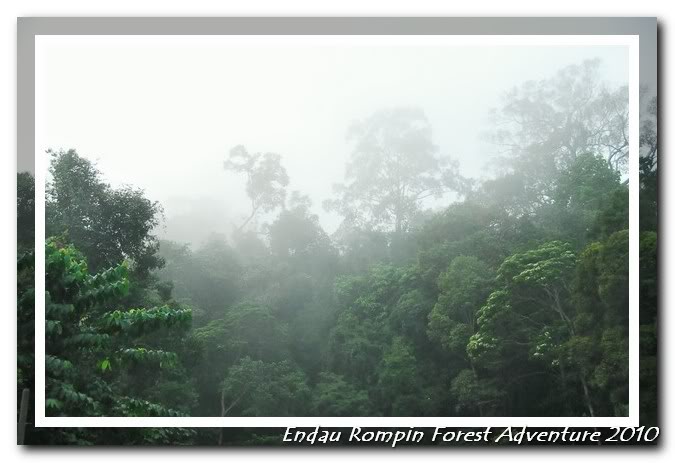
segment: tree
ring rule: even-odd
[[[283,258],[294,256],[311,256],[319,251],[330,247],[329,238],[320,226],[318,216],[310,211],[311,199],[294,191],[291,196],[288,207],[284,208],[277,218],[268,228],[268,233],[271,252]]]
[[[47,187],[46,210],[46,231],[48,236],[55,236],[66,232],[70,241],[86,256],[90,270],[96,271],[110,267],[124,260],[129,260],[136,279],[142,280],[148,277],[151,270],[161,267],[162,261],[156,254],[159,244],[153,230],[159,223],[161,206],[145,197],[143,190],[126,186],[115,189],[103,181],[100,171],[88,160],[82,157],[74,150],[54,152],[49,151],[52,157],[50,167],[51,180]]]
[[[358,384],[374,384],[377,380],[374,370],[381,360],[383,351],[394,335],[409,327],[402,310],[415,305],[413,296],[413,304],[409,304],[408,296],[417,278],[412,268],[379,265],[372,268],[366,275],[346,276],[337,279],[335,286],[337,302],[337,319],[332,328],[328,340],[328,365],[331,370]]]
[[[438,277],[439,294],[437,302],[428,316],[428,337],[439,344],[453,357],[448,366],[456,376],[452,381],[451,391],[456,401],[456,412],[461,413],[477,413],[481,416],[485,416],[489,405],[493,404],[499,395],[493,394],[494,389],[488,385],[488,381],[478,378],[473,360],[467,356],[466,347],[471,337],[477,330],[477,314],[491,290],[494,278],[492,270],[484,263],[473,256],[458,256],[452,260],[447,270]]]
[[[340,417],[363,416],[369,416],[373,413],[367,392],[346,381],[343,376],[330,372],[321,372],[317,383],[314,389],[312,399],[312,413],[316,416],[333,416]]]
[[[246,192],[250,201],[250,215],[237,227],[236,232],[242,231],[251,220],[260,212],[269,212],[283,206],[286,194],[286,190],[289,180],[286,170],[281,164],[281,155],[274,153],[260,153],[250,154],[243,145],[238,145],[230,150],[229,157],[224,163],[225,170],[246,174]]]
[[[162,307],[125,309],[116,306],[128,290],[129,285],[127,265],[123,263],[93,275],[89,273],[86,260],[74,246],[64,244],[60,238],[50,238],[45,245],[46,259],[45,287],[46,291],[45,360],[46,387],[45,394],[46,416],[184,416],[190,412],[189,404],[181,404],[177,410],[149,400],[149,389],[130,386],[129,376],[135,368],[142,366],[144,379],[150,382],[150,389],[162,384],[157,381],[164,371],[180,368],[180,357],[174,352],[165,350],[154,333],[164,330],[174,338],[182,336],[190,326],[191,314],[189,308]],[[126,442],[159,443],[189,441],[193,433],[188,430],[140,430],[128,433]],[[65,428],[35,437],[53,443],[63,443],[59,439],[74,440],[80,443],[95,443],[101,433],[95,429],[75,430]],[[34,288],[26,284],[19,295],[19,313],[20,327],[30,321],[33,315]],[[33,381],[30,357],[20,356],[19,361],[20,376],[30,385]],[[33,272],[33,251],[20,257],[19,273]]]
[[[648,89],[645,87],[640,87],[640,100],[641,104],[640,115],[640,155],[655,162],[658,155],[657,120],[658,110],[658,102],[656,96],[648,97]]]
[[[658,330],[657,322],[658,294],[657,235],[654,231],[641,233],[640,240],[640,364],[640,423],[657,425],[657,392],[658,384],[657,380],[658,364],[657,360],[658,348],[657,338]]]
[[[200,326],[212,320],[222,318],[229,306],[235,304],[241,294],[241,282],[243,266],[234,249],[229,245],[223,236],[211,235],[207,241],[193,251],[189,246],[161,240],[159,254],[165,263],[164,267],[155,273],[159,278],[173,283],[176,298],[193,307],[193,315],[196,326]]]
[[[657,100],[655,96],[648,100],[647,107],[641,109],[640,114],[642,118],[640,128],[640,227],[641,231],[656,231],[658,227],[658,148],[657,125]],[[646,89],[642,89],[641,102],[646,100]]]
[[[455,400],[455,412],[462,416],[471,416],[477,413],[481,416],[494,416],[494,407],[500,402],[504,400],[506,393],[503,389],[496,386],[496,381],[493,379],[478,378],[475,369],[463,369],[456,375],[452,381],[450,391]]]
[[[507,93],[500,108],[493,110],[492,115],[496,130],[490,138],[499,148],[513,170],[528,173],[529,181],[544,184],[558,168],[568,166],[582,153],[593,152],[602,156],[611,168],[618,171],[626,168],[628,152],[628,90],[626,85],[612,90],[604,83],[599,81],[598,75],[600,60],[596,59],[563,68],[551,78],[538,81],[528,81]]]
[[[276,362],[288,357],[288,326],[276,318],[270,307],[248,302],[243,302],[227,309],[223,318],[212,321],[194,330],[192,335],[196,343],[201,346],[203,353],[202,361],[196,371],[201,399],[200,411],[208,416],[215,416],[218,412],[217,404],[219,399],[218,384],[223,378],[222,368],[228,368],[244,357],[270,362]],[[214,368],[214,365],[219,365],[221,369]]]
[[[541,227],[547,230],[547,234],[578,244],[586,243],[588,239],[612,227],[627,225],[628,211],[621,209],[621,201],[627,193],[626,185],[622,184],[619,172],[610,167],[601,156],[588,153],[577,155],[571,165],[560,172],[550,193],[551,203],[539,209],[536,220],[541,223]]]
[[[290,362],[286,360],[278,362],[265,362],[261,360],[254,360],[247,356],[239,360],[236,364],[229,368],[224,380],[220,384],[221,416],[303,416],[307,413],[310,396],[310,390],[306,383],[306,378],[303,372]],[[221,428],[218,444],[222,446],[224,434]]]
[[[247,356],[238,361],[235,365],[231,367],[221,385],[221,391],[225,406],[221,411],[221,416],[232,416],[236,410],[236,416],[301,416],[306,413],[307,401],[309,397],[309,389],[306,384],[306,379],[302,371],[287,361],[273,362],[265,362],[261,360],[254,360]]]
[[[395,337],[385,351],[378,367],[378,387],[381,406],[386,416],[414,416],[419,412],[421,407],[419,402],[424,399],[421,388],[417,361],[412,346],[401,337]]]
[[[29,249],[34,247],[35,233],[35,188],[33,176],[27,172],[22,172],[17,174],[17,240],[19,253],[23,249]]]
[[[469,338],[476,330],[476,313],[483,304],[490,292],[493,282],[493,277],[489,267],[474,256],[457,256],[450,264],[447,270],[439,276],[438,281],[440,292],[437,302],[429,315],[428,332],[430,338],[438,342],[448,349],[463,356]]]
[[[577,311],[574,321],[575,334],[564,346],[567,362],[583,372],[594,392],[593,397],[596,410],[605,415],[626,416],[628,409],[628,230],[622,230],[611,235],[602,241],[591,243],[581,252],[574,280],[572,298]],[[644,257],[641,252],[641,262]]]
[[[479,310],[477,322],[478,330],[470,339],[467,348],[468,356],[477,366],[501,374],[508,370],[508,377],[502,378],[513,387],[516,383],[521,389],[524,384],[517,379],[526,379],[532,374],[547,374],[547,372],[537,372],[532,362],[542,361],[547,366],[549,374],[554,374],[560,391],[566,395],[567,389],[569,364],[563,358],[562,345],[575,335],[574,314],[570,303],[571,287],[576,266],[577,258],[568,242],[552,241],[530,250],[512,255],[503,262],[498,271],[498,282],[500,286],[490,294],[484,306]],[[595,414],[586,372],[576,367],[576,376],[583,389],[583,397],[588,412],[591,416]]]
[[[400,233],[408,229],[411,221],[418,212],[424,199],[431,197],[438,198],[451,189],[458,191],[462,189],[463,181],[458,175],[456,165],[447,158],[437,156],[438,149],[432,142],[430,125],[422,110],[414,108],[395,108],[377,112],[365,120],[355,123],[349,132],[348,138],[354,141],[354,149],[346,169],[346,184],[334,186],[339,198],[325,202],[324,206],[343,215],[346,227],[369,228],[388,230]]]
[[[225,378],[221,384],[221,416],[303,416],[307,410],[309,391],[304,373],[299,369],[286,360],[278,362],[265,362],[261,360],[254,360],[247,356],[241,359],[229,369]]]

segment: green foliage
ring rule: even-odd
[[[657,316],[658,298],[657,234],[652,231],[641,232],[640,239],[640,363],[640,419],[641,423],[657,424],[657,405],[656,401],[657,393],[657,345]]]
[[[168,241],[160,241],[159,254],[165,262],[164,267],[156,272],[157,277],[166,282],[170,281],[172,285],[171,292],[176,300],[193,307],[195,322],[201,324],[222,317],[226,307],[235,302],[240,295],[244,283],[242,274],[244,270],[241,260],[234,250],[222,236],[213,235],[195,251],[186,245],[181,245]]]
[[[50,165],[51,182],[47,186],[46,209],[46,231],[48,236],[60,235],[67,231],[68,238],[86,257],[91,271],[97,272],[116,265],[126,259],[132,263],[131,267],[139,278],[147,278],[149,271],[163,265],[156,255],[158,243],[151,231],[159,224],[160,205],[145,198],[143,190],[128,187],[114,188],[104,182],[98,169],[88,160],[82,157],[74,150],[56,152],[48,151],[52,158]]]
[[[365,277],[347,277],[336,281],[336,295],[339,305],[345,308],[340,314],[330,334],[328,360],[332,370],[358,381],[371,383],[376,380],[374,372],[383,352],[383,346],[392,335],[389,320],[391,310],[406,292],[414,275],[409,269],[386,266],[377,266]]]
[[[473,256],[457,256],[450,264],[447,270],[438,277],[438,284],[440,292],[437,302],[429,315],[428,333],[430,338],[440,342],[443,347],[456,354],[462,355],[465,349],[470,336],[476,331],[476,314],[488,295],[493,283],[492,273],[488,266]]]
[[[384,406],[385,414],[393,416],[415,416],[421,409],[419,402],[424,397],[421,392],[417,362],[412,346],[401,337],[395,337],[390,345],[384,353],[378,369],[378,388],[380,395],[380,399]]]
[[[223,319],[214,321],[195,331],[197,339],[210,343],[216,340],[220,344],[216,347],[229,357],[235,359],[247,356],[251,356],[257,359],[270,360],[278,359],[284,355],[284,346],[286,342],[287,327],[277,320],[269,307],[248,303],[243,303],[232,308]]]
[[[548,289],[565,286],[565,283],[575,268],[576,258],[569,244],[557,241],[553,241],[527,252],[516,254],[506,259],[500,268],[498,277],[510,287],[517,285],[526,285],[532,288]]]
[[[504,400],[505,392],[494,385],[494,381],[479,379],[474,371],[470,369],[464,369],[457,374],[452,381],[450,391],[455,401],[455,412],[461,416],[485,416],[494,415],[494,406]]]
[[[101,317],[101,326],[108,332],[113,334],[122,333],[133,336],[140,336],[147,333],[152,332],[162,327],[173,328],[184,330],[190,327],[191,323],[191,310],[188,308],[173,308],[165,305],[165,306],[146,309],[138,309],[116,310],[104,313]]]
[[[270,249],[272,253],[284,258],[292,257],[298,258],[303,257],[310,263],[310,259],[322,258],[319,253],[331,254],[331,244],[327,235],[320,226],[318,216],[310,212],[311,200],[295,191],[291,195],[289,207],[281,212],[276,220],[269,226],[268,231],[270,242]]]
[[[19,253],[34,247],[35,233],[35,195],[34,178],[30,173],[26,172],[17,173],[17,249]]]
[[[64,243],[62,238],[49,238],[45,245],[46,266],[45,281],[46,316],[45,335],[46,348],[45,369],[46,376],[45,409],[46,416],[179,416],[185,413],[145,399],[148,390],[132,388],[134,396],[130,396],[124,383],[137,365],[143,365],[146,380],[153,385],[161,384],[157,377],[152,383],[153,371],[160,369],[174,370],[180,367],[180,358],[176,353],[163,350],[152,336],[161,329],[180,337],[190,326],[190,309],[172,309],[166,306],[154,309],[112,309],[128,294],[129,278],[126,263],[95,274],[89,274],[86,258],[73,246]],[[95,443],[98,438],[98,430],[80,431],[64,428],[45,437],[50,442],[77,437],[79,441]],[[34,290],[31,286],[20,287],[20,317],[24,324],[29,315],[22,310],[21,301],[33,301]],[[26,255],[19,259],[19,269],[32,270],[33,258]],[[128,438],[161,442],[151,432]],[[19,357],[19,370],[26,372],[33,360]],[[164,434],[170,439],[182,434],[183,438],[190,438],[192,433],[179,431]]]
[[[544,227],[553,235],[560,233],[562,238],[580,244],[597,234],[606,236],[612,232],[627,228],[627,187],[621,184],[620,173],[608,164],[604,157],[590,153],[578,154],[569,167],[561,171],[559,176],[553,187],[551,195],[552,203],[538,210],[538,217]]]
[[[261,360],[254,360],[249,357],[243,357],[229,369],[220,387],[222,396],[222,403],[221,416],[306,416],[310,391],[306,383],[306,378],[303,372],[288,361],[274,362],[265,362]]]
[[[331,372],[321,372],[318,377],[318,381],[314,388],[312,402],[312,414],[316,416],[335,416],[339,417],[358,416],[372,416],[372,409],[367,392],[348,382],[341,376]]]

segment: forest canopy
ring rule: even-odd
[[[384,108],[344,129],[353,149],[346,157],[344,182],[335,185],[333,198],[320,205],[341,216],[335,233],[325,232],[310,196],[294,190],[281,153],[261,152],[243,144],[225,150],[217,163],[229,177],[244,179],[249,213],[226,234],[215,233],[198,245],[159,238],[163,207],[138,186],[111,186],[94,162],[74,149],[50,152],[50,178],[46,194],[47,383],[46,414],[50,416],[626,416],[628,412],[628,88],[613,88],[598,80],[596,60],[568,67],[546,80],[527,82],[509,91],[491,114],[490,138],[498,152],[499,173],[483,179],[465,177],[458,162],[439,149],[424,108],[407,106]],[[643,95],[640,149],[640,422],[653,423],[656,417],[656,103]],[[33,388],[33,337],[34,269],[33,239],[34,189],[29,173],[18,175],[19,388]],[[265,440],[265,436],[210,429],[128,429],[117,438],[126,443],[218,443]],[[65,428],[52,432],[32,429],[31,440],[49,443],[102,443],[103,430]]]

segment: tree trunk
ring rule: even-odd
[[[484,414],[481,400],[479,399],[477,405],[479,412],[479,416],[483,418]],[[478,379],[473,361],[470,361],[470,365],[474,375],[474,377],[476,380]]]
[[[591,417],[595,416],[593,407],[591,401],[589,390],[585,379],[582,373],[581,372],[580,377],[580,378],[582,385],[583,388],[585,401]]]
[[[571,336],[575,336],[574,324],[564,311],[560,302],[558,291],[554,289],[553,293],[554,301],[554,308],[559,314],[562,320],[567,326]],[[594,410],[591,399],[589,389],[583,372],[580,368],[578,373],[583,390],[585,402],[591,417],[595,416]],[[561,366],[562,368],[562,361]]]
[[[245,396],[247,392],[247,388],[245,386],[242,392],[226,409],[225,404],[225,390],[221,391],[221,397],[220,401],[221,405],[221,417],[225,417],[230,410],[237,405],[238,402]],[[223,441],[224,428],[220,428],[219,438],[218,441],[218,445],[221,446]]]
[[[253,208],[251,213],[249,217],[238,227],[236,231],[237,233],[242,231],[245,226],[252,220],[255,215],[257,211],[257,208]]]
[[[221,405],[221,417],[225,417],[225,394],[224,390],[222,391],[221,392],[221,397],[220,401]],[[223,438],[224,428],[220,428],[219,436],[218,441],[218,446],[222,446]]]

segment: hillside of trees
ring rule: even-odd
[[[550,79],[525,83],[509,92],[494,113],[490,136],[497,151],[498,174],[481,180],[463,177],[460,165],[439,153],[423,109],[407,107],[386,108],[363,118],[347,130],[352,147],[343,183],[335,186],[333,198],[320,205],[292,188],[281,153],[258,152],[242,145],[223,151],[222,169],[245,180],[250,213],[226,236],[217,234],[198,246],[157,238],[163,206],[147,197],[141,186],[112,187],[97,166],[74,149],[50,152],[50,177],[46,194],[46,414],[50,416],[621,416],[628,414],[628,89],[607,87],[596,82],[593,62],[565,68]],[[656,423],[657,183],[656,99],[642,97],[640,180],[640,424]],[[180,429],[28,428],[27,443],[217,444],[263,442],[274,438],[263,430]],[[34,387],[34,300],[34,238],[34,186],[31,174],[18,174],[18,390]],[[320,208],[338,213],[343,220],[335,233],[325,232],[315,211]]]

